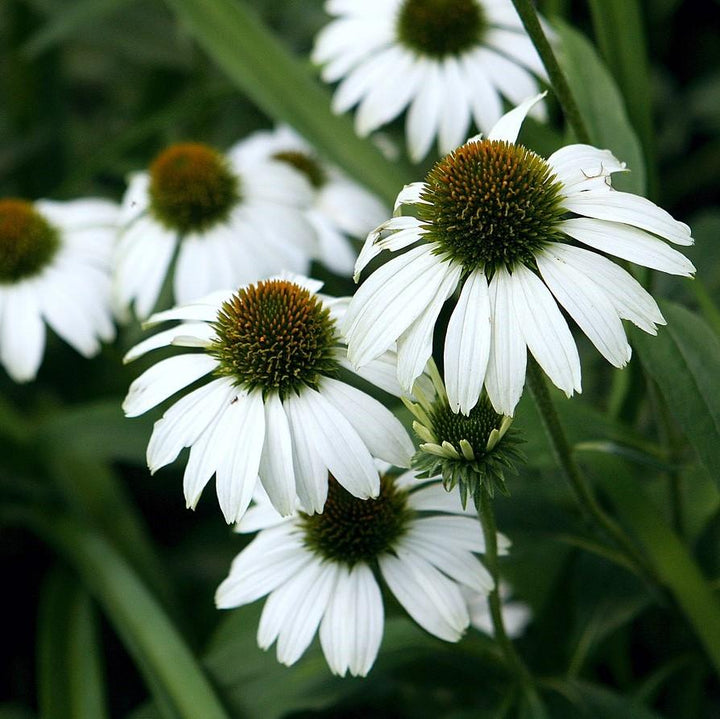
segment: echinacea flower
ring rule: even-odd
[[[484,389],[498,414],[512,416],[523,389],[528,348],[551,381],[569,396],[581,389],[581,370],[577,348],[559,303],[611,365],[622,368],[632,355],[621,321],[627,319],[651,335],[665,321],[653,297],[628,273],[601,252],[672,274],[688,276],[694,272],[693,263],[663,240],[680,245],[692,245],[690,228],[647,199],[611,188],[610,175],[626,168],[609,151],[582,144],[567,145],[545,159],[515,142],[525,115],[537,98],[530,99],[504,116],[485,137],[474,137],[434,165],[425,181],[406,186],[397,198],[397,206],[411,206],[417,216],[395,216],[370,234],[356,264],[356,277],[371,259],[386,249],[398,255],[371,274],[354,295],[344,321],[350,359],[358,368],[397,342],[398,377],[402,386],[409,390],[431,356],[434,327],[443,304],[459,288],[460,294],[448,323],[444,346],[444,376],[451,410],[469,414]]]
[[[216,605],[223,609],[249,604],[268,594],[258,629],[258,645],[265,650],[277,641],[277,661],[289,665],[299,660],[317,632],[329,668],[336,674],[366,675],[376,659],[383,635],[384,613],[380,579],[414,620],[430,634],[452,643],[459,640],[470,624],[469,597],[486,594],[493,589],[493,579],[475,555],[484,551],[484,538],[476,517],[465,515],[456,495],[447,494],[438,481],[421,483],[409,472],[396,477],[384,473],[377,498],[362,501],[350,495],[332,477],[324,513],[309,515],[300,510],[283,519],[260,494],[237,528],[237,532],[259,532],[256,538],[234,559],[229,575],[216,591]],[[498,534],[498,544],[505,553],[510,542]]]
[[[0,360],[10,376],[17,382],[26,382],[35,378],[43,358],[46,338],[45,324],[83,356],[90,357],[100,352],[100,341],[111,341],[115,335],[110,302],[110,265],[116,233],[119,208],[112,202],[99,199],[84,199],[67,202],[40,200],[33,203],[18,199],[1,199],[0,204]]]
[[[334,272],[343,275],[351,275],[357,254],[349,238],[364,238],[370,230],[378,225],[386,215],[386,208],[377,197],[348,177],[337,168],[324,162],[307,143],[289,127],[282,125],[271,131],[259,131],[246,138],[238,148],[238,154],[249,165],[255,161],[265,162],[274,160],[282,162],[294,169],[306,179],[310,188],[311,200],[304,212],[317,237],[317,259]]]
[[[155,158],[148,171],[132,174],[123,202],[120,237],[117,248],[113,291],[117,314],[126,318],[132,305],[138,318],[144,319],[155,309],[165,278],[173,267],[172,287],[175,303],[184,304],[216,290],[237,286],[284,271],[306,273],[316,250],[316,235],[303,213],[312,197],[308,184],[285,164],[277,161],[255,162],[251,167],[243,160],[240,142],[224,154],[202,143],[180,143],[168,147]]]
[[[401,423],[383,404],[339,378],[340,367],[347,366],[346,351],[336,329],[348,301],[315,294],[323,283],[298,277],[263,281],[229,292],[218,292],[200,301],[153,315],[150,324],[180,319],[181,324],[150,337],[127,354],[128,361],[157,348],[172,345],[196,348],[190,352],[164,359],[149,368],[133,382],[123,405],[126,416],[138,416],[204,377],[210,379],[175,402],[156,423],[147,450],[148,465],[152,472],[174,461],[184,447],[191,447],[183,481],[187,507],[194,507],[208,481],[215,474],[218,499],[227,523],[238,521],[250,504],[258,475],[275,508],[284,516],[294,511],[298,497],[308,511],[322,512],[328,489],[328,471],[353,495],[364,498],[378,496],[379,476],[372,457],[408,467],[413,446]],[[388,391],[400,392],[393,377],[394,358],[388,353],[359,374]]]
[[[335,18],[317,36],[312,59],[323,66],[322,77],[327,83],[341,80],[333,99],[333,111],[342,114],[358,103],[355,119],[356,131],[362,136],[391,121],[409,106],[406,118],[406,136],[410,157],[417,162],[428,153],[436,134],[441,155],[458,146],[468,134],[471,115],[480,131],[487,131],[503,114],[501,95],[515,105],[539,90],[535,76],[545,78],[543,66],[510,0],[328,0],[326,10]]]

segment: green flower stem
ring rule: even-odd
[[[494,582],[494,587],[488,598],[489,607],[494,630],[494,636],[500,647],[508,665],[519,678],[525,692],[525,696],[530,706],[534,707],[533,716],[542,717],[544,713],[541,702],[535,689],[532,676],[515,649],[505,630],[499,588],[497,531],[491,499],[487,491],[481,491],[478,514],[485,541],[484,562]]]
[[[183,719],[229,719],[203,669],[176,629],[153,596],[119,553],[99,532],[53,510],[6,506],[0,516],[0,520],[21,524],[33,531],[63,556],[78,573],[83,583],[100,604],[144,676],[164,716]]]
[[[512,0],[516,10],[545,67],[550,82],[561,106],[566,119],[573,131],[579,143],[590,143],[590,136],[577,104],[569,86],[567,79],[556,58],[553,50],[541,26],[532,0]]]
[[[571,448],[549,394],[543,372],[535,360],[531,358],[528,364],[527,380],[553,452],[562,472],[576,496],[578,503],[597,524],[615,543],[625,554],[636,572],[647,580],[653,581],[653,573],[644,557],[619,525],[603,510],[593,493],[592,489],[583,476],[572,453]]]

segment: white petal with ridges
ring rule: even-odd
[[[428,632],[447,641],[454,642],[459,640],[469,624],[469,617],[466,606],[457,584],[448,578],[426,561],[407,552],[398,557],[388,554],[381,555],[378,560],[384,579],[397,599],[415,621]]]
[[[439,65],[437,61],[418,58],[418,63],[424,67],[425,81],[421,86],[406,115],[406,135],[410,157],[413,162],[419,162],[428,152],[436,134],[442,110],[441,101],[443,94],[442,79]]]
[[[495,272],[489,286],[489,296],[491,308],[491,344],[485,380],[485,384],[488,396],[496,412],[513,417],[515,408],[521,396],[525,380],[527,356],[526,344],[513,307],[513,300],[509,285],[511,277],[503,267]]]
[[[598,350],[610,363],[619,368],[623,367],[630,360],[631,350],[617,312],[607,295],[584,275],[566,263],[553,252],[553,243],[548,243],[544,249],[535,255],[538,267],[543,279],[553,294]]]
[[[452,55],[442,61],[441,70],[444,95],[443,109],[440,117],[438,137],[438,145],[441,153],[445,154],[457,148],[467,136],[468,129],[470,122],[470,106],[464,79],[462,75],[458,59]]]
[[[265,403],[265,438],[259,471],[262,483],[273,505],[282,515],[287,516],[295,510],[296,502],[295,478],[293,469],[292,450],[292,442],[289,422],[277,392],[268,393]]]
[[[365,676],[373,665],[379,649],[383,634],[384,614],[381,592],[371,570],[366,564],[359,563],[350,569],[343,566],[339,566],[337,581],[320,626],[319,635],[325,657],[333,673],[343,676],[349,671],[352,676]]]
[[[207,374],[217,367],[218,361],[209,355],[201,354],[186,354],[165,359],[152,366],[131,383],[127,396],[123,403],[123,409],[127,417],[137,416],[160,403],[183,388]]]
[[[381,403],[367,394],[343,382],[327,377],[321,381],[320,392],[337,410],[343,413],[374,457],[382,459],[398,467],[408,467],[414,450],[413,443],[399,420]]]
[[[580,363],[576,345],[565,320],[550,292],[541,280],[531,271],[523,266],[517,266],[511,276],[509,286],[513,296],[513,305],[518,322],[527,346],[539,364],[554,384],[570,396],[576,391],[581,392],[581,374]]]
[[[690,228],[685,224],[676,220],[668,213],[646,198],[632,194],[613,190],[594,189],[581,192],[566,193],[562,203],[563,207],[570,212],[601,220],[607,220],[631,225],[655,234],[676,244],[687,246],[693,244]]]
[[[192,337],[201,345],[194,344],[190,346],[207,346],[215,335],[215,331],[207,323],[183,323],[169,329],[156,333],[139,343],[129,350],[123,358],[125,364],[143,356],[152,350],[172,345],[181,346],[187,346]]]
[[[411,391],[413,383],[423,372],[428,361],[432,354],[433,330],[439,314],[445,302],[453,293],[460,279],[462,268],[460,264],[448,263],[445,275],[435,295],[420,315],[397,340],[397,349],[398,365],[397,370],[399,383],[407,392]]]
[[[147,464],[152,474],[160,468],[174,461],[182,449],[193,445],[227,404],[236,390],[229,379],[221,378],[202,386],[180,399],[167,410],[161,419],[155,422],[147,449]]]
[[[690,276],[696,271],[693,263],[681,253],[661,240],[637,228],[620,223],[588,218],[573,218],[559,223],[557,228],[571,237],[596,249],[640,265],[675,275]]]
[[[544,92],[533,97],[529,98],[512,110],[501,117],[489,132],[488,137],[489,140],[500,140],[515,143],[523,122],[532,107],[543,99],[547,93]]]
[[[474,270],[465,280],[458,302],[450,318],[447,329],[444,351],[444,375],[449,403],[453,412],[460,412],[467,415],[477,402],[481,393],[485,377],[490,351],[491,336],[490,307],[488,284],[483,269]]]
[[[436,294],[450,268],[449,264],[441,260],[433,253],[431,244],[412,249],[387,263],[370,275],[354,295],[346,316],[343,329],[348,341],[348,356],[353,364],[360,366],[377,357],[392,346],[398,338],[424,310]]]
[[[578,191],[596,188],[606,191],[608,179],[613,173],[625,171],[625,163],[621,162],[608,150],[599,149],[587,144],[571,144],[561,148],[549,156],[546,161],[562,184],[565,194],[572,194]]]
[[[219,437],[217,441],[225,445],[216,470],[216,489],[219,503],[228,524],[237,522],[250,504],[258,477],[258,472],[265,435],[265,422],[262,395],[261,390],[255,390],[246,394],[240,392],[226,409],[216,433],[222,431],[224,440]]]

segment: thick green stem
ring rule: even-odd
[[[531,0],[511,0],[522,22],[542,61],[555,94],[561,106],[566,119],[573,131],[579,143],[590,143],[590,136],[577,104],[569,86],[567,79],[556,58],[553,50],[540,24],[536,10]]]
[[[482,490],[478,514],[485,541],[484,562],[494,582],[494,587],[488,597],[489,608],[494,631],[494,636],[502,651],[508,666],[518,677],[523,687],[526,699],[535,717],[544,716],[544,709],[535,689],[533,679],[529,671],[516,651],[506,631],[502,614],[502,606],[499,591],[498,549],[497,540],[497,530],[491,500],[487,492]]]
[[[562,472],[574,493],[579,504],[591,518],[625,554],[636,572],[647,580],[652,579],[653,573],[645,559],[620,526],[603,509],[598,502],[590,486],[584,478],[574,457],[569,443],[549,394],[543,373],[535,360],[531,359],[528,365],[527,381],[555,457]]]

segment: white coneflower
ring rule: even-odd
[[[356,131],[363,136],[391,121],[409,106],[406,118],[406,137],[411,158],[417,162],[427,154],[437,134],[440,153],[447,153],[467,138],[471,115],[480,131],[487,131],[503,113],[501,95],[515,105],[539,89],[534,76],[545,77],[543,66],[510,0],[329,0],[325,9],[335,18],[317,37],[313,54],[314,61],[323,66],[322,76],[328,83],[342,80],[333,98],[333,109],[340,114],[357,104]]]
[[[194,508],[208,480],[215,474],[218,499],[227,522],[237,522],[251,501],[258,474],[276,509],[286,515],[294,510],[298,496],[307,510],[321,512],[326,499],[328,470],[353,495],[364,498],[377,496],[380,481],[372,456],[407,467],[414,447],[400,422],[377,400],[338,378],[340,367],[347,366],[346,351],[336,330],[347,301],[315,294],[322,284],[304,278],[265,280],[230,293],[217,293],[205,300],[154,315],[150,323],[179,320],[183,323],[143,341],[126,356],[131,360],[155,348],[177,345],[200,349],[157,362],[133,382],[123,406],[127,416],[138,416],[203,377],[212,379],[175,402],[155,425],[147,452],[148,464],[152,472],[173,461],[184,447],[191,447],[183,481],[187,505]],[[384,389],[400,392],[393,380],[393,355],[386,355],[360,374]]]
[[[273,160],[283,162],[298,171],[307,181],[311,189],[311,201],[304,214],[317,235],[317,259],[334,272],[343,275],[351,275],[357,254],[349,238],[364,238],[370,230],[379,224],[387,214],[386,208],[378,198],[333,166],[322,161],[308,144],[288,126],[279,126],[273,131],[259,131],[245,139],[237,151],[248,164],[255,161],[267,162]]]
[[[475,595],[486,596],[493,587],[493,580],[475,555],[484,551],[483,534],[475,516],[466,516],[456,495],[447,494],[438,481],[420,483],[410,471],[398,477],[383,475],[377,498],[359,501],[332,479],[324,513],[310,516],[301,511],[282,519],[261,494],[237,527],[239,532],[260,532],[254,540],[234,559],[229,575],[216,591],[217,607],[230,608],[248,604],[268,594],[258,629],[258,644],[265,650],[277,641],[277,659],[287,665],[297,662],[319,629],[320,643],[331,670],[337,674],[366,675],[375,661],[383,636],[384,614],[380,578],[408,613],[426,631],[446,641],[457,642],[470,624],[468,603]],[[505,552],[510,542],[499,534],[499,545]]]
[[[99,199],[86,199],[64,202],[40,200],[33,203],[18,199],[0,199],[0,360],[10,376],[17,382],[26,382],[35,378],[43,358],[46,335],[45,324],[86,358],[100,351],[100,341],[111,341],[115,334],[110,305],[110,262],[116,234],[119,208],[112,202]]]
[[[163,283],[175,260],[172,284],[175,302],[183,304],[216,290],[232,287],[284,271],[306,273],[317,250],[315,234],[303,213],[313,196],[308,184],[285,164],[277,161],[257,162],[250,167],[243,159],[240,142],[225,155],[201,143],[181,143],[170,146],[158,155],[147,172],[132,174],[124,200],[120,238],[115,259],[114,298],[118,313],[126,318],[131,305],[139,318],[145,319],[156,305]]]
[[[629,273],[599,253],[605,253],[672,274],[690,276],[694,271],[693,263],[663,240],[682,245],[692,245],[690,229],[647,199],[611,189],[610,174],[626,169],[609,151],[582,144],[564,146],[546,160],[515,142],[523,120],[535,97],[504,116],[484,139],[476,136],[436,164],[423,182],[406,186],[397,198],[397,206],[412,206],[417,216],[396,216],[370,234],[357,262],[356,273],[385,248],[398,255],[368,277],[351,301],[345,323],[350,359],[359,367],[397,342],[398,376],[402,385],[409,390],[431,355],[434,324],[444,303],[460,287],[459,297],[448,324],[444,348],[444,373],[451,410],[470,413],[484,386],[497,413],[512,416],[525,382],[527,348],[555,385],[568,395],[581,390],[581,369],[576,345],[558,304],[562,306],[601,353],[614,366],[623,367],[632,355],[621,321],[625,318],[652,335],[664,320],[655,301]]]

